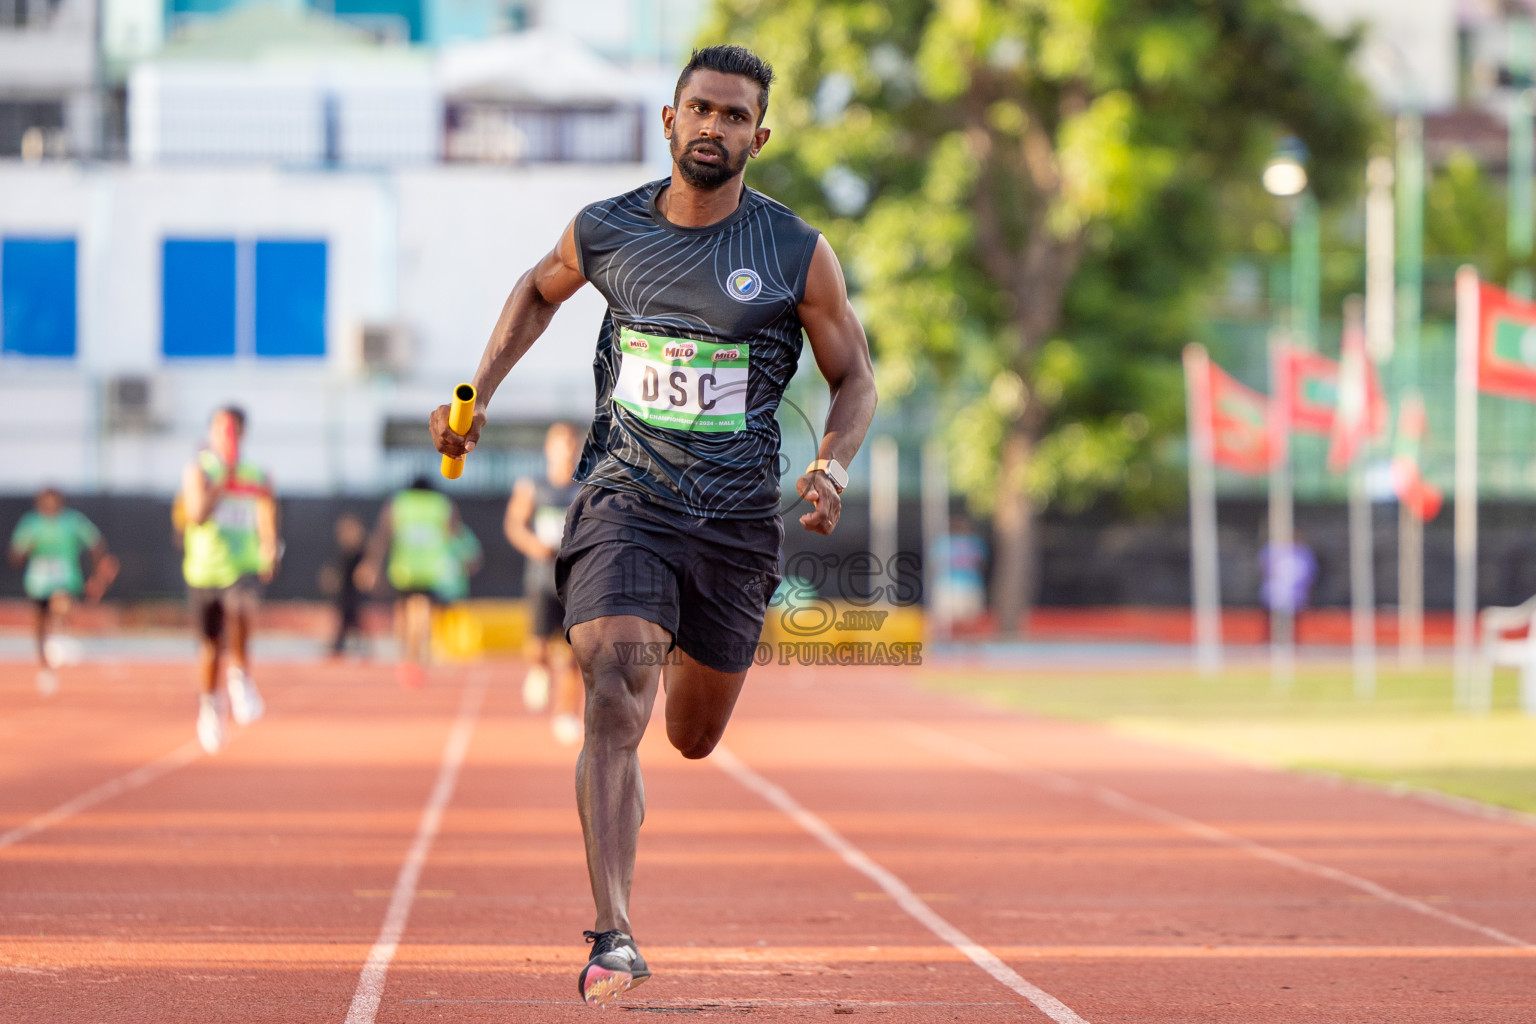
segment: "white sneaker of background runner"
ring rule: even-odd
[[[215,695],[204,694],[199,697],[199,710],[196,731],[199,742],[207,754],[216,754],[223,748],[225,740],[225,730],[222,711]]]
[[[255,685],[246,672],[236,667],[230,667],[227,673],[227,685],[232,716],[235,722],[243,726],[248,725],[260,719],[264,713],[264,702]]]
[[[50,668],[56,669],[63,666],[78,664],[83,660],[84,648],[79,640],[64,634],[53,634],[46,639],[44,645],[44,657]]]
[[[525,706],[528,711],[536,713],[541,712],[548,706],[550,686],[550,678],[547,670],[543,666],[535,665],[529,667],[525,676],[522,694]]]

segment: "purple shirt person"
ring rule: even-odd
[[[1307,606],[1311,588],[1317,576],[1317,561],[1311,549],[1298,539],[1283,550],[1272,543],[1265,544],[1260,554],[1260,565],[1263,578],[1261,586],[1261,600],[1272,611],[1283,611],[1295,614]]]

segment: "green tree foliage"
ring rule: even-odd
[[[1313,186],[1324,201],[1352,190],[1374,130],[1367,93],[1347,65],[1353,40],[1333,38],[1286,0],[718,0],[705,40],[747,44],[773,63],[779,75],[768,118],[775,134],[751,177],[822,228],[842,256],[876,352],[883,404],[919,389],[939,394],[956,478],[977,505],[991,509],[998,535],[997,610],[1002,623],[1016,622],[1032,590],[1035,512],[1050,501],[1079,502],[1107,490],[1133,495],[1154,485],[1150,454],[1183,423],[1179,348],[1198,333],[1198,291],[1218,256],[1218,195],[1224,181],[1258,174],[1280,135],[1295,134],[1310,149]]]

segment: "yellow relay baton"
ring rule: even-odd
[[[476,395],[475,389],[471,384],[461,383],[455,389],[448,420],[449,429],[461,436],[466,435],[472,425]],[[454,458],[444,455],[441,461],[441,473],[443,477],[452,480],[461,477],[464,467],[463,458]]]

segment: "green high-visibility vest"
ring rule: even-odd
[[[189,586],[201,588],[224,588],[232,585],[242,577],[260,573],[263,569],[257,525],[258,508],[261,501],[270,497],[270,486],[264,471],[249,463],[239,462],[231,478],[227,465],[211,451],[205,450],[198,455],[198,463],[210,487],[226,486],[225,492],[218,500],[209,516],[201,523],[187,525],[184,536],[184,576]]]
[[[453,507],[447,496],[428,490],[405,490],[396,495],[390,505],[392,540],[387,573],[391,584],[397,590],[434,590],[452,570],[453,553],[451,530]]]

